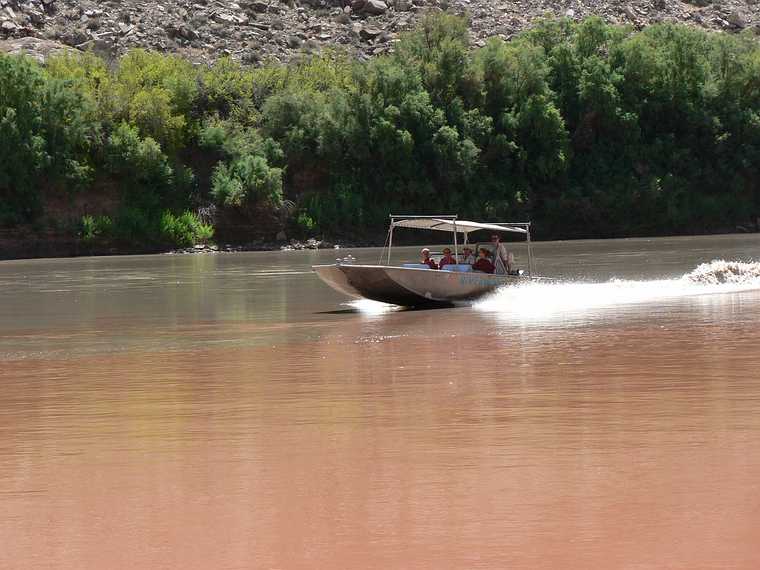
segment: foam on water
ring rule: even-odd
[[[357,299],[343,303],[343,305],[358,311],[366,315],[375,316],[380,315],[399,310],[403,307],[367,299]]]
[[[682,279],[696,284],[717,285],[727,284],[730,285],[749,286],[749,288],[756,288],[760,283],[760,262],[742,262],[717,260],[709,263],[701,264],[693,271],[685,275]]]
[[[532,317],[543,317],[570,312],[628,304],[654,302],[659,300],[698,295],[726,293],[760,289],[760,262],[739,262],[715,260],[699,266],[692,271],[678,278],[646,281],[623,280],[615,279],[603,283],[561,282],[533,283],[503,288],[476,303],[475,308],[482,311],[506,313]]]

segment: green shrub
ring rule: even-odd
[[[218,120],[210,121],[200,130],[198,140],[200,148],[221,152],[225,149],[225,145],[228,140],[228,133],[224,123]]]
[[[281,146],[270,137],[264,137],[258,130],[244,126],[230,120],[221,120],[215,115],[205,121],[199,132],[198,139],[199,146],[205,150],[212,151],[223,159],[240,159],[249,155],[263,156],[271,166],[279,166],[285,162],[285,155]]]
[[[201,74],[202,84],[202,95],[205,99],[206,111],[216,111],[226,116],[237,110],[246,110],[250,108],[251,101],[253,94],[253,71],[247,69],[231,58],[226,56],[219,59]]]
[[[142,245],[148,245],[156,243],[160,230],[158,221],[144,210],[140,208],[132,206],[126,206],[119,211],[115,217],[112,229],[113,235],[116,240],[131,246]]]
[[[301,231],[309,233],[314,231],[316,224],[312,217],[304,212],[298,214],[296,221],[296,225]]]
[[[219,163],[213,173],[211,182],[212,186],[212,195],[217,203],[224,206],[241,206],[245,200],[246,194],[243,187],[243,183],[234,173],[228,164],[224,163]]]
[[[34,221],[43,211],[41,191],[54,186],[60,191],[75,190],[88,184],[91,179],[90,148],[97,135],[99,126],[92,116],[86,100],[78,93],[69,89],[63,81],[47,76],[41,67],[33,60],[23,57],[0,54],[0,195],[3,206],[0,210],[0,225],[9,225]]]
[[[174,171],[170,164],[167,156],[163,153],[159,144],[151,138],[141,138],[138,129],[122,122],[109,137],[106,147],[106,159],[111,174],[115,175],[131,205],[145,209],[158,209],[164,204],[175,183]]]
[[[175,149],[184,145],[189,135],[190,116],[198,97],[198,75],[189,61],[174,55],[164,55],[137,49],[131,51],[120,59],[115,75],[115,89],[118,106],[117,116],[123,120],[128,120],[139,129],[141,136],[151,138],[167,148]]]
[[[229,207],[242,207],[263,204],[278,208],[282,203],[283,198],[282,189],[282,169],[270,167],[266,159],[261,156],[246,155],[229,163],[220,163],[216,168],[212,177],[212,195],[218,204]]]
[[[86,215],[81,218],[79,235],[84,242],[92,242],[99,238],[106,238],[110,237],[113,227],[113,223],[110,217],[106,216],[100,216],[94,217],[90,215]]]
[[[81,220],[81,227],[80,234],[81,238],[85,241],[93,241],[96,235],[95,221],[93,217],[89,215],[84,215]]]
[[[209,243],[213,239],[215,232],[213,225],[200,223],[195,228],[195,239],[196,243]]]
[[[161,218],[160,225],[161,235],[164,241],[174,246],[181,247],[187,247],[201,242],[205,243],[213,237],[214,231],[212,227],[201,222],[197,215],[188,210],[177,216],[166,210]]]

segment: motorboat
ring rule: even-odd
[[[377,265],[356,264],[350,256],[333,264],[312,266],[314,270],[321,279],[332,288],[350,297],[369,299],[386,303],[410,307],[443,306],[475,300],[499,288],[541,278],[534,276],[530,232],[531,222],[492,222],[486,223],[461,220],[455,215],[423,216],[391,215],[388,236]],[[484,230],[492,234],[511,233],[524,235],[527,243],[527,265],[524,270],[514,269],[509,270],[496,258],[496,272],[492,274],[474,271],[471,265],[464,263],[445,265],[443,269],[432,269],[423,263],[410,263],[392,264],[392,253],[394,232],[402,228],[448,232],[453,236],[453,252],[456,260],[460,262],[459,248],[468,245],[471,234]]]

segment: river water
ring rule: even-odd
[[[423,311],[399,310],[371,302],[350,302],[320,283],[309,265],[334,260],[336,251],[40,260],[0,262],[0,569],[215,569],[414,568],[757,569],[760,559],[760,264],[747,265],[726,284],[722,260],[760,261],[760,236],[713,237],[537,243],[537,269],[559,281],[502,291],[472,306]],[[360,261],[375,261],[379,251],[351,250]],[[398,258],[417,256],[408,248]]]

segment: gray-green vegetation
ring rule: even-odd
[[[479,219],[532,219],[543,237],[591,237],[712,231],[756,219],[760,212],[760,48],[755,37],[708,32],[680,25],[655,25],[638,32],[591,18],[579,23],[563,19],[546,19],[508,43],[495,38],[476,50],[469,44],[466,21],[444,14],[426,17],[416,31],[403,37],[392,54],[357,63],[335,53],[253,68],[223,58],[210,67],[195,67],[181,58],[135,50],[111,65],[91,54],[55,56],[45,67],[18,56],[0,56],[0,224],[68,227],[84,241],[183,246],[208,240],[214,235],[231,240],[286,228],[290,234],[322,233],[335,237],[373,238],[385,227],[388,211],[453,212]],[[83,219],[67,220],[47,207],[52,198],[84,193],[95,206]],[[192,211],[215,204],[214,227],[203,222]],[[97,208],[99,196],[114,196],[107,208]]]

